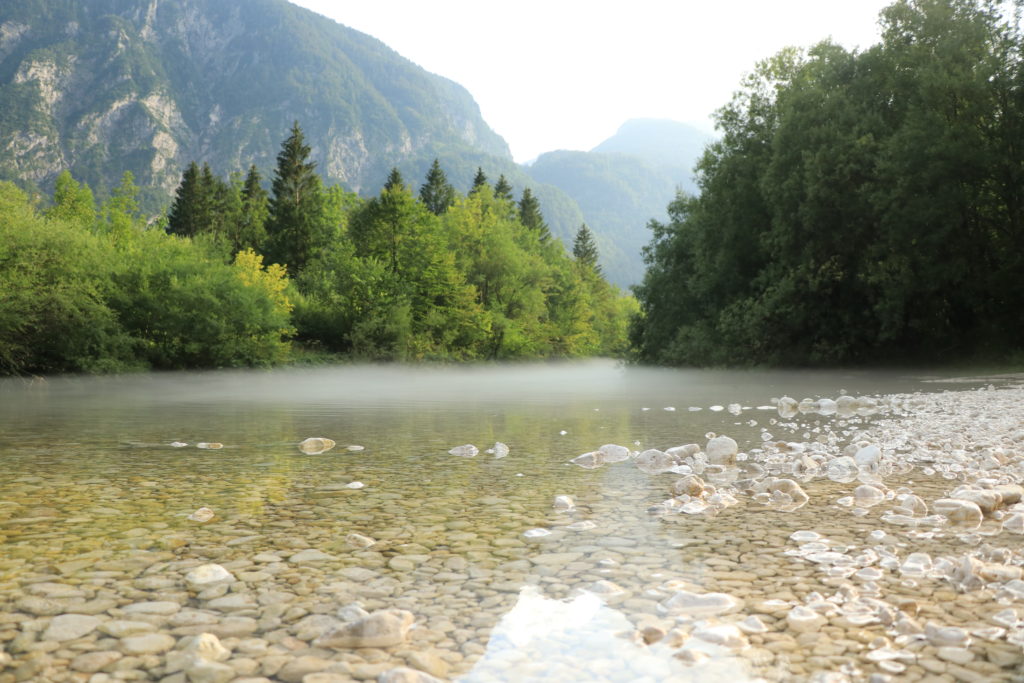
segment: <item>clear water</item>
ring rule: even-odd
[[[729,434],[747,449],[776,413],[762,409],[774,396],[827,397],[946,389],[908,373],[690,371],[625,367],[607,360],[582,363],[459,367],[360,366],[276,371],[236,371],[0,381],[0,599],[13,603],[20,587],[72,559],[169,549],[179,558],[225,563],[272,551],[284,555],[309,547],[333,554],[335,565],[317,568],[316,582],[338,567],[367,566],[398,581],[389,600],[416,614],[418,628],[442,634],[429,645],[443,654],[452,651],[450,676],[500,681],[532,651],[539,681],[559,670],[564,677],[608,653],[635,658],[638,668],[608,668],[607,680],[687,678],[687,670],[664,646],[641,647],[618,635],[623,628],[656,618],[657,586],[675,578],[722,591],[730,581],[715,573],[722,558],[773,578],[791,572],[817,587],[813,576],[784,555],[791,531],[832,526],[832,533],[858,535],[878,526],[855,519],[835,521],[833,483],[824,481],[806,509],[769,518],[731,508],[715,520],[689,516],[671,524],[645,511],[667,497],[672,475],[649,476],[624,463],[591,471],[566,464],[571,458],[610,442],[639,450],[705,442],[707,433]],[[779,657],[764,669],[709,648],[719,668],[700,675],[786,677],[790,672]],[[597,579],[610,579],[630,593],[630,600],[607,606],[566,602]],[[556,634],[531,644],[515,638],[516,623],[530,624],[529,614],[540,614]],[[295,444],[313,435],[333,439],[339,446],[322,455],[303,455]],[[353,531],[372,537],[379,543],[368,551],[353,550],[342,539]],[[216,511],[214,523],[199,526],[186,517],[202,505]],[[473,459],[448,456],[450,447],[474,443],[482,452]],[[570,494],[578,507],[570,514],[552,510],[553,497]],[[483,452],[498,440],[510,446],[509,456],[499,460]],[[556,531],[542,543],[523,539],[531,527]],[[450,564],[467,573],[467,579],[433,579]],[[565,525],[583,520],[595,522],[592,531],[565,531]],[[388,564],[402,555],[414,555],[415,570]],[[733,403],[745,407],[739,416],[709,408]],[[532,562],[547,553],[566,553],[553,564]],[[221,450],[196,449],[196,442],[222,442]],[[361,489],[341,488],[354,480],[366,485]],[[529,594],[515,592],[515,586],[534,586]]]

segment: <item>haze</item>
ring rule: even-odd
[[[396,0],[386,3],[337,3],[332,0],[292,0],[296,3],[379,39],[420,66],[460,83],[472,93],[489,125],[508,141],[516,161],[525,162],[554,149],[589,150],[611,135],[629,118],[667,118],[689,123],[711,132],[711,113],[727,101],[756,62],[789,45],[808,46],[829,37],[849,48],[865,48],[878,41],[878,12],[892,2],[884,0],[800,0],[666,3],[662,0],[638,0],[628,3],[534,0],[496,6],[461,0],[426,3],[415,0]]]

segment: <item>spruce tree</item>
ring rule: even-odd
[[[237,228],[236,251],[251,248],[259,253],[263,251],[266,234],[266,224],[269,214],[268,203],[268,195],[262,186],[262,179],[254,163],[250,168],[242,186],[241,195],[241,210],[239,216]]]
[[[290,276],[294,276],[302,269],[325,238],[325,229],[323,217],[323,197],[321,180],[315,172],[316,164],[308,159],[312,149],[305,143],[303,132],[295,120],[289,136],[282,144],[272,185],[272,195],[269,206],[266,254],[268,262],[286,265]]]
[[[200,170],[196,162],[192,161],[183,173],[181,181],[176,191],[175,198],[170,210],[166,229],[168,233],[188,237],[193,237],[201,231],[201,227],[203,208],[203,202]]]
[[[546,242],[550,237],[550,232],[541,212],[539,202],[533,194],[530,188],[524,188],[519,205],[519,218],[521,223],[528,228],[539,233],[542,242]]]
[[[435,158],[426,176],[426,182],[421,186],[419,196],[426,208],[436,215],[442,215],[455,203],[455,188],[448,181],[446,175],[440,166],[439,161]]]
[[[384,190],[404,189],[405,187],[404,179],[397,167],[392,167],[384,186]]]
[[[586,224],[582,224],[575,237],[573,248],[573,256],[577,262],[590,268],[595,272],[600,274],[601,270],[598,262],[599,252],[592,233]]]
[[[468,194],[473,194],[477,190],[484,185],[487,184],[488,179],[486,175],[483,171],[481,167],[478,167],[476,174],[473,180],[472,186]]]
[[[502,174],[495,185],[494,192],[496,198],[512,202],[514,199],[512,186],[503,174]]]

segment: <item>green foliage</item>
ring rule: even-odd
[[[116,195],[104,207],[105,219],[96,232],[85,228],[75,212],[69,219],[57,216],[68,204],[58,201],[46,217],[40,216],[24,194],[9,184],[0,184],[0,374],[122,370],[142,367],[181,368],[272,364],[286,358],[291,324],[283,270],[262,269],[256,254],[240,255],[233,266],[207,257],[189,241],[166,235],[162,230],[143,230],[133,215],[131,179],[127,177]]]
[[[599,255],[596,243],[595,243],[591,232],[584,222],[577,233],[573,246],[573,258],[580,264],[594,270],[595,272],[600,273],[600,267],[598,263]]]
[[[518,206],[520,222],[529,229],[534,231],[540,236],[542,241],[546,241],[551,238],[550,231],[542,215],[539,202],[533,194],[531,189],[528,187],[523,190]]]
[[[303,133],[296,120],[278,155],[278,164],[272,187],[267,228],[266,254],[269,261],[285,265],[293,276],[301,270],[318,249],[324,247],[330,233],[324,219],[322,183],[315,171],[316,163],[309,160],[311,149],[305,142]]]
[[[78,183],[67,169],[57,176],[53,200],[53,206],[46,211],[46,217],[53,219],[68,222],[83,228],[90,228],[94,225],[96,218],[96,205],[92,192],[88,185]]]
[[[455,189],[448,181],[446,175],[440,166],[439,160],[435,158],[426,176],[425,183],[421,186],[419,196],[422,203],[435,215],[441,215],[454,203],[456,194]]]
[[[903,360],[940,360],[1019,350],[1019,311],[1024,304],[1024,286],[1018,276],[1024,263],[1024,204],[1022,200],[1024,73],[1020,57],[1024,43],[1014,18],[1003,19],[996,3],[979,0],[900,0],[882,12],[883,42],[857,54],[825,41],[806,51],[787,50],[759,64],[730,103],[716,114],[724,137],[707,150],[699,165],[700,198],[678,198],[670,207],[669,222],[652,224],[654,238],[644,253],[650,269],[637,292],[642,308],[631,335],[644,360],[675,363],[835,364]]]

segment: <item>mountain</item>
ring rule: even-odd
[[[573,199],[580,208],[585,221],[596,235],[603,269],[610,281],[624,287],[640,282],[644,269],[640,249],[650,241],[651,234],[647,226],[651,219],[666,220],[666,207],[679,189],[692,193],[696,192],[692,170],[711,137],[688,125],[672,121],[648,119],[637,119],[626,122],[615,135],[588,152],[560,151],[544,153],[526,170],[534,180],[557,187]]]
[[[209,162],[218,173],[246,169],[251,162],[269,172],[294,119],[300,121],[325,180],[359,191],[377,192],[390,166],[411,160],[468,154],[512,162],[506,142],[486,125],[472,96],[458,84],[423,70],[374,38],[282,0],[21,0],[0,5],[0,176],[48,188],[65,167],[103,195],[126,169],[132,171],[139,186],[150,188],[149,209],[164,204],[178,184],[183,167],[193,160]]]
[[[685,170],[687,180],[694,164],[703,152],[704,148],[714,138],[706,133],[690,125],[672,120],[658,119],[632,119],[623,124],[615,134],[591,150],[596,153],[606,153],[627,154],[639,157],[657,166]]]

